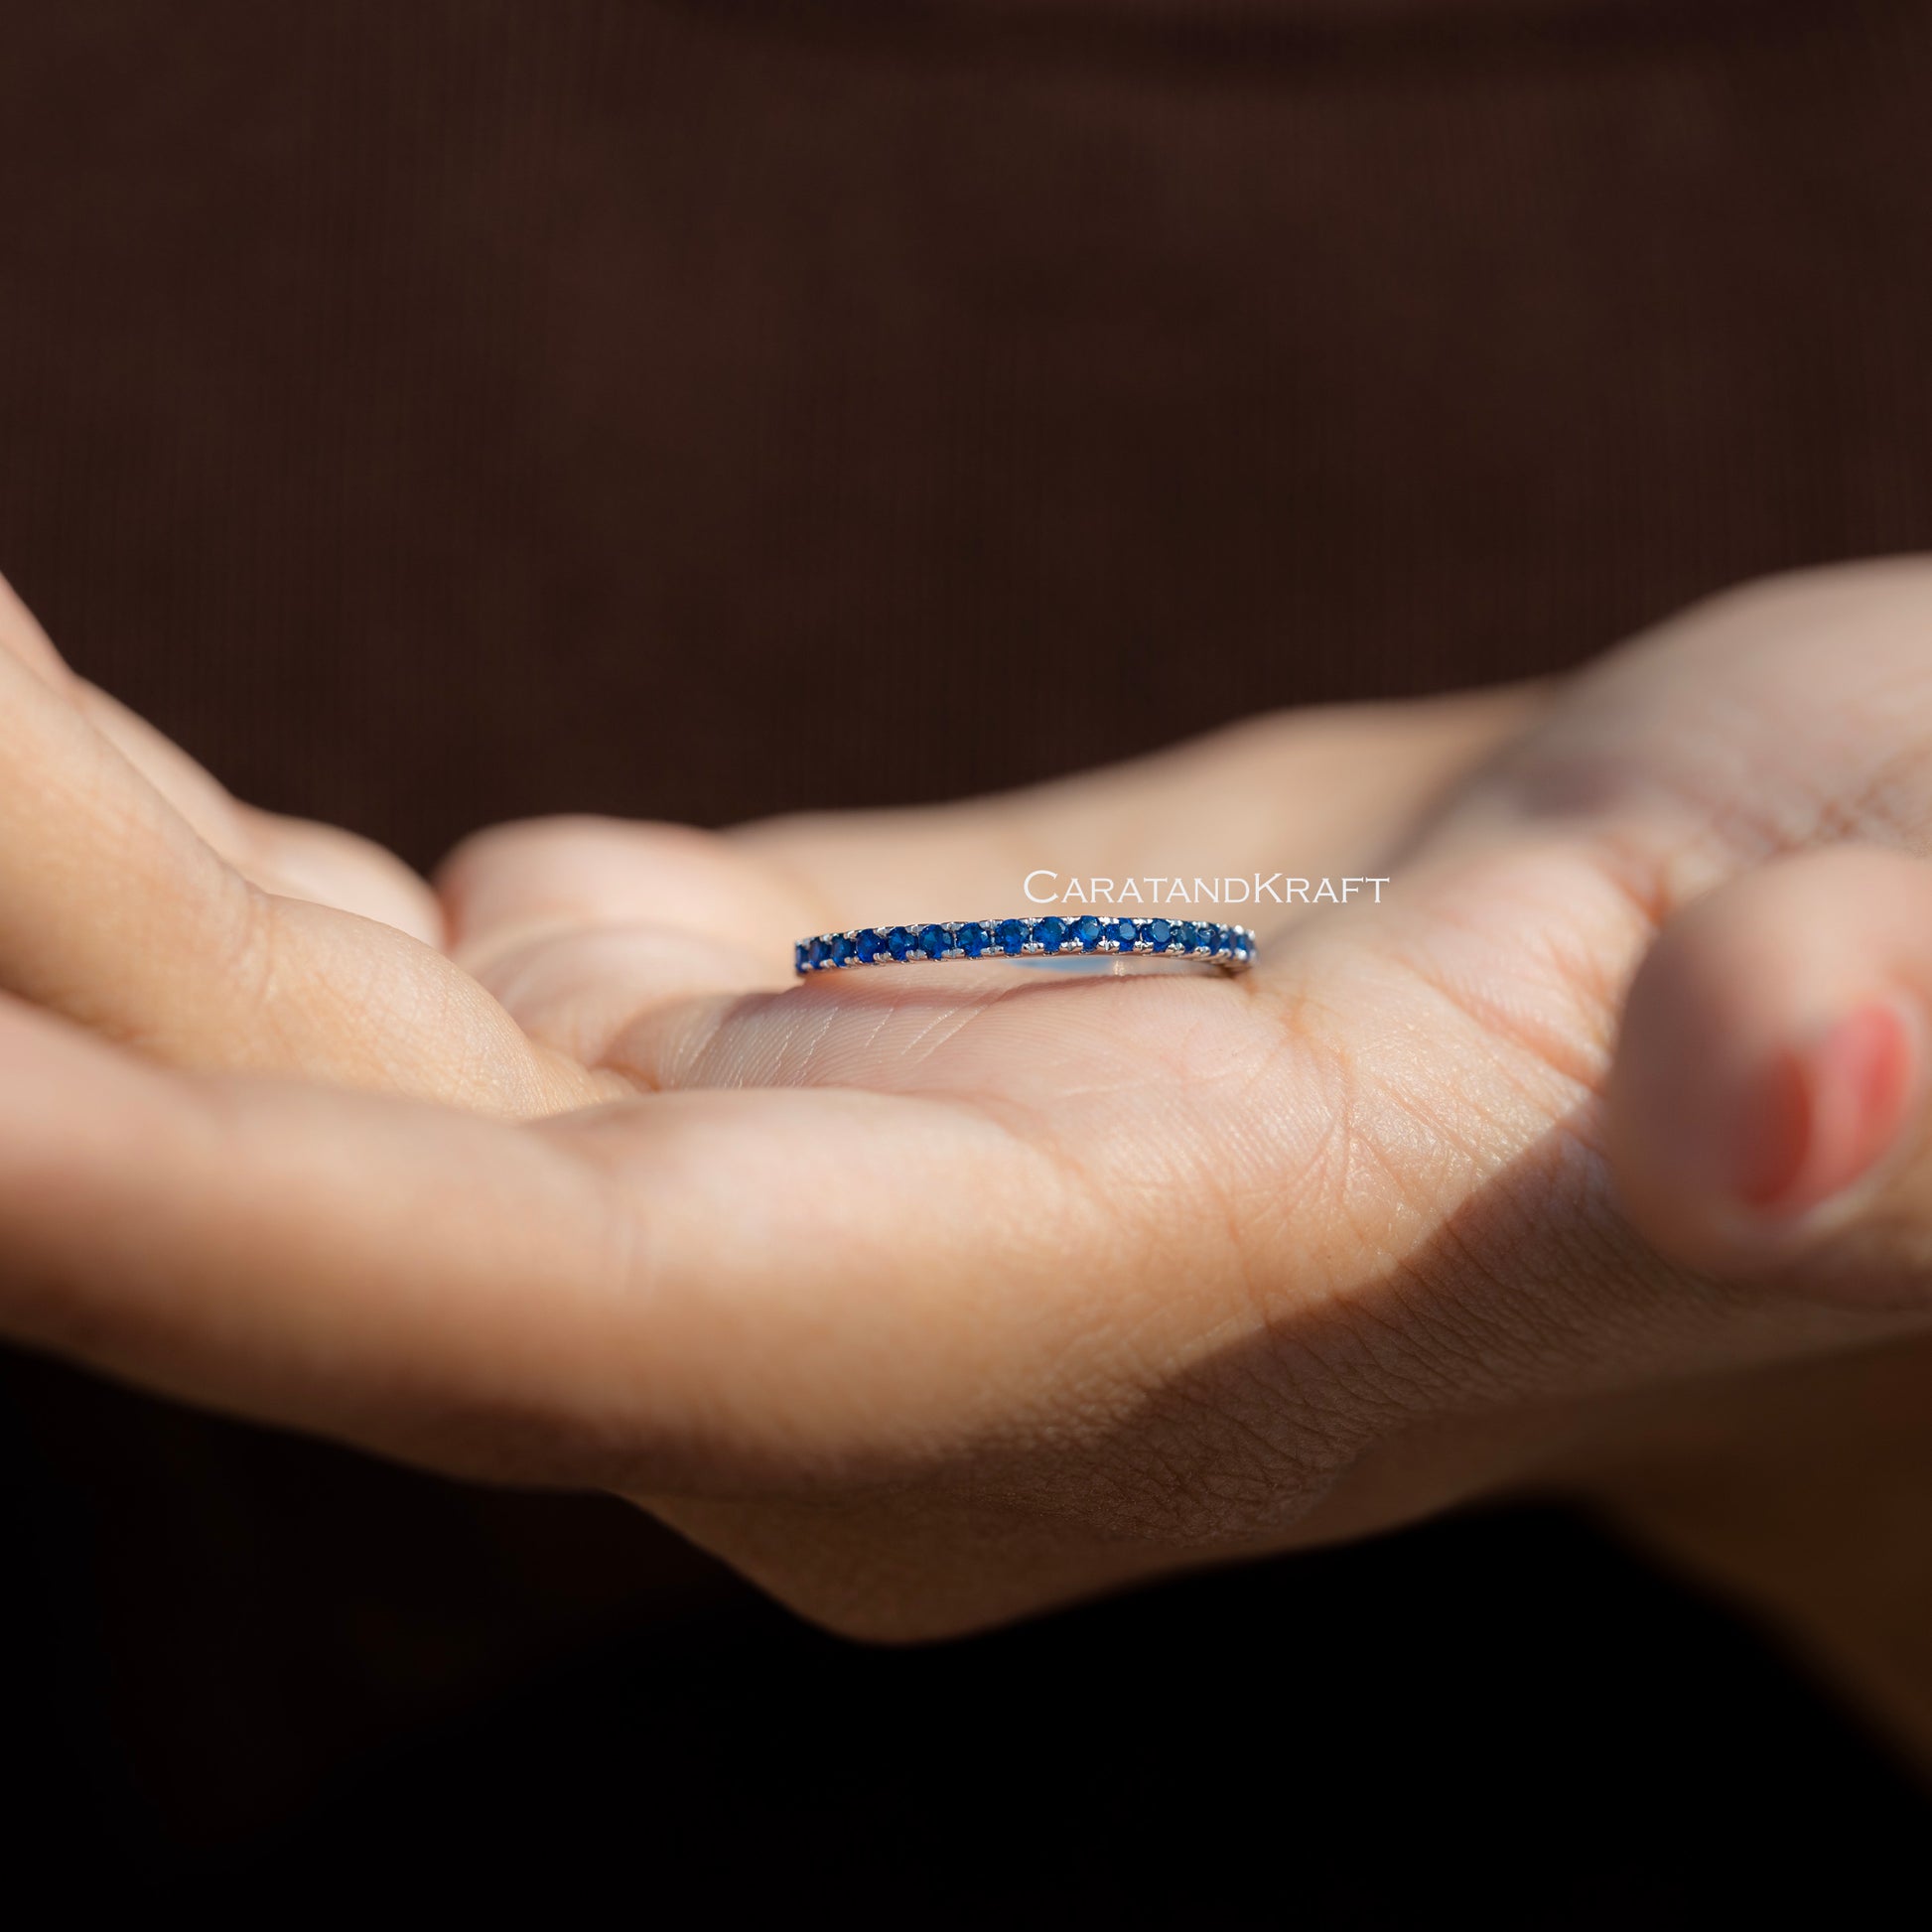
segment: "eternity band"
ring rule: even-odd
[[[812,936],[795,944],[795,970],[799,975],[865,966],[1004,958],[1046,964],[1068,956],[1159,955],[1172,960],[1195,959],[1231,974],[1246,971],[1256,960],[1256,941],[1246,926],[1158,919],[1085,917],[1011,918],[869,927]]]

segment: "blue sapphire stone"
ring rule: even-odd
[[[1256,955],[1255,937],[1243,927],[1208,921],[1129,918],[1107,919],[1090,913],[1074,917],[1017,918],[859,929],[849,934],[827,933],[794,942],[794,968],[799,974],[886,961],[975,959],[996,954],[1017,956],[1028,950],[1057,954],[1144,950],[1251,963]]]

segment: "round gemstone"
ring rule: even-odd
[[[1170,923],[1164,919],[1157,918],[1148,922],[1145,931],[1145,936],[1154,950],[1158,952],[1167,950],[1173,930]]]
[[[808,970],[809,954],[808,942],[800,941],[794,945],[794,963],[795,971],[802,972]]]
[[[868,964],[874,963],[885,948],[885,941],[877,929],[867,928],[858,930],[854,943],[855,955],[861,963]]]
[[[1227,952],[1227,929],[1215,923],[1202,926],[1203,945],[1207,951],[1217,956]]]
[[[1003,952],[1009,955],[1019,955],[1031,936],[1030,921],[1018,918],[1010,918],[1000,922],[997,931],[998,942]]]
[[[1193,921],[1185,921],[1180,923],[1177,929],[1178,950],[1190,953],[1198,949],[1200,942],[1200,928]]]
[[[913,936],[905,926],[893,926],[886,935],[887,948],[894,960],[903,962],[913,950]]]
[[[844,934],[832,934],[830,953],[831,961],[834,966],[844,966],[852,956],[853,948],[852,941]]]
[[[1072,934],[1086,951],[1092,951],[1096,949],[1103,935],[1102,923],[1096,916],[1086,915],[1075,921],[1072,927]]]
[[[1122,950],[1132,950],[1141,935],[1140,925],[1134,919],[1120,919],[1109,934],[1116,938]]]
[[[816,969],[824,965],[829,955],[829,949],[826,940],[822,937],[815,937],[808,943],[807,954],[807,964],[812,969]]]
[[[936,924],[928,924],[919,931],[917,942],[917,950],[929,959],[938,960],[950,947],[949,935],[944,927]]]
[[[1034,937],[1049,952],[1057,951],[1067,934],[1067,923],[1062,919],[1050,916],[1035,922]]]
[[[955,944],[969,958],[980,958],[989,942],[989,935],[985,926],[977,922],[963,922],[955,930]]]

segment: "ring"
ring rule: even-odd
[[[1047,965],[1082,956],[1109,962],[1131,955],[1160,956],[1167,960],[1198,960],[1231,975],[1247,971],[1256,961],[1255,935],[1245,926],[1183,921],[1084,917],[1012,918],[893,925],[814,935],[795,943],[795,972],[800,975],[859,967],[962,960],[1005,959]]]

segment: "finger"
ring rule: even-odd
[[[164,1391],[257,1418],[341,1432],[367,1445],[429,1453],[440,1424],[460,1435],[459,1414],[499,1411],[507,1464],[525,1449],[542,1378],[564,1359],[574,1311],[569,1289],[601,1235],[594,1187],[540,1145],[465,1117],[269,1082],[224,1083],[163,1071],[11,1003],[0,1002],[0,1323],[9,1335]],[[548,1307],[546,1320],[518,1323],[511,1296],[519,1279],[529,1308]]]
[[[715,834],[676,825],[570,816],[508,824],[474,835],[452,853],[436,874],[454,958],[486,980],[498,961],[548,940],[602,928],[634,928],[763,950],[763,975],[779,984],[790,965],[790,940],[807,927],[815,907],[800,890]]]
[[[1669,927],[1633,982],[1609,1090],[1612,1153],[1619,1186],[1641,1228],[1661,1249],[1716,1274],[1793,1274],[1830,1299],[1932,1306],[1932,863],[1873,849],[1848,848],[1767,867],[1703,899]]]
[[[252,905],[247,889],[88,725],[65,695],[10,655],[0,655],[0,986],[109,1031],[139,1035],[153,1017],[187,1010],[197,985],[224,978],[251,933]]]
[[[237,801],[208,772],[150,724],[104,692],[73,675],[23,603],[0,578],[0,649],[69,702],[201,838],[243,877],[267,892],[328,904],[390,924],[430,944],[441,943],[441,909],[426,884],[379,847],[335,828],[258,811]]]
[[[926,1109],[908,1133],[905,1105],[867,1095],[667,1095],[526,1127],[303,1084],[184,1075],[149,1065],[43,1015],[0,1001],[0,1332],[167,1393],[470,1473],[658,1489],[808,1482],[887,1438],[969,1429],[1061,1359],[1015,1325],[985,1319],[995,1283],[1049,1284],[1047,1262],[1032,1253],[1051,1195],[1037,1159],[967,1110]],[[971,1253],[990,1275],[977,1289],[948,1272],[910,1276],[901,1264],[915,1225],[942,1252]],[[956,1177],[977,1171],[1022,1211],[1011,1234],[984,1227],[984,1206]]]
[[[252,884],[281,897],[303,898],[388,924],[432,946],[443,943],[441,906],[429,885],[380,846],[336,827],[266,812],[235,799],[211,774],[150,724],[99,688],[74,680],[73,695],[85,717],[211,849]]]
[[[257,892],[215,854],[62,695],[8,654],[0,654],[0,987],[181,1066],[297,1071],[314,1078],[382,1087],[518,1113],[584,1103],[600,1089],[587,1075],[527,1041],[507,1015],[441,955],[365,918]]]
[[[615,1046],[656,1013],[668,1010],[700,1011],[736,1003],[749,991],[782,988],[793,978],[789,962],[774,959],[772,952],[658,925],[596,926],[537,936],[492,958],[480,969],[479,980],[528,1035],[590,1068],[618,1067],[643,1087],[658,1085]]]
[[[4,578],[0,576],[0,650],[8,653],[52,688],[67,689],[71,683],[71,674],[34,617]]]
[[[612,1042],[651,1012],[706,997],[725,999],[756,989],[780,990],[792,981],[791,941],[778,935],[809,925],[809,909],[783,882],[719,838],[683,827],[560,817],[491,829],[459,846],[438,874],[452,956],[502,1006],[529,1036],[589,1067],[606,1066]]]

